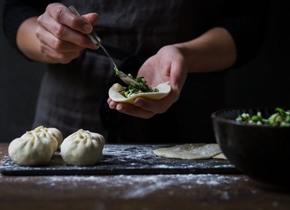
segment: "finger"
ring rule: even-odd
[[[39,40],[46,45],[51,46],[49,47],[61,53],[72,52],[79,52],[85,48],[81,47],[80,46],[73,43],[62,40],[54,36],[43,28],[39,27],[36,31],[36,35]]]
[[[148,119],[154,116],[156,114],[142,109],[131,104],[125,103],[118,103],[113,101],[109,98],[107,101],[108,104],[111,109],[114,109],[120,112],[121,113],[126,114],[132,116],[138,117],[146,119]]]
[[[121,113],[145,119],[148,119],[154,116],[156,113],[148,111],[138,107],[131,104],[125,103],[118,103],[116,106],[116,110],[120,112]]]
[[[66,18],[59,18],[61,17],[56,18],[55,11],[49,11],[44,13],[43,15],[39,16],[37,20],[39,25],[45,29],[46,31],[50,33],[57,38],[61,40],[73,43],[84,48],[90,48],[95,49],[97,48],[85,34],[79,31],[77,31],[81,29],[78,27],[74,26],[75,22],[81,21],[82,23],[87,22],[84,18],[76,16],[69,11],[66,7],[60,7],[68,10],[68,12],[63,15]],[[68,16],[73,16],[71,17]]]
[[[93,26],[95,26],[97,23],[99,19],[99,15],[96,13],[87,13],[89,14],[85,14],[81,16],[86,19],[88,22],[89,20],[89,23]]]
[[[134,104],[135,106],[140,108],[149,112],[156,113],[160,114],[166,112],[168,109],[173,103],[169,96],[168,96],[164,98],[159,100],[146,99],[146,98],[139,97],[134,100]]]
[[[47,10],[51,17],[57,22],[61,24],[66,25],[72,28],[77,31],[84,33],[90,33],[92,30],[92,26],[90,22],[84,18],[80,16],[76,15],[68,8],[61,4],[56,3],[54,4],[50,4],[47,8]]]
[[[107,101],[109,108],[114,109],[116,109],[116,107],[118,103],[115,102],[111,99],[109,97]]]
[[[71,61],[79,56],[80,52],[77,51],[73,52],[69,52],[61,53],[58,51],[57,51],[49,46],[42,42],[40,44],[40,49],[41,53],[45,59],[47,63],[60,63],[65,64],[71,62]]]
[[[48,33],[52,34],[58,40],[60,40],[72,43],[76,46],[78,46],[84,48],[94,48],[96,47],[86,35],[82,33],[76,31],[72,29],[53,20],[48,21],[43,18],[38,18],[38,21]],[[53,47],[57,48],[58,42],[55,42]]]

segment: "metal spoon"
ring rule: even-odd
[[[94,30],[89,34],[87,35],[91,40],[94,44],[99,45],[110,60],[114,67],[115,73],[121,80],[127,84],[137,86],[142,86],[142,84],[141,84],[133,79],[133,78],[123,72],[119,70],[116,64],[113,59],[105,48],[101,43],[101,40]],[[80,16],[81,16],[80,14],[72,4],[69,8],[75,15]]]

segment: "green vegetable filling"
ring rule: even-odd
[[[127,98],[133,95],[134,94],[149,92],[158,92],[159,90],[157,88],[149,87],[146,80],[145,81],[144,77],[138,77],[134,79],[130,74],[128,76],[132,77],[135,81],[139,83],[141,85],[129,85],[126,87],[121,91],[120,92],[123,96]]]
[[[272,126],[282,126],[280,127],[286,126],[290,126],[290,110],[285,111],[284,109],[280,108],[276,108],[275,110],[276,112],[271,115],[267,118],[265,118],[263,117],[261,112],[258,111],[256,115],[251,115],[248,113],[243,113],[236,118],[237,123],[238,122],[241,122],[247,124],[265,125]]]

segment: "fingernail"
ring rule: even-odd
[[[122,109],[122,105],[118,104],[116,107],[116,110],[120,111]]]

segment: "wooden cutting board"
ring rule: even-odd
[[[58,151],[56,152],[49,164],[45,166],[30,167],[17,165],[6,155],[0,162],[0,172],[4,175],[113,175],[122,174],[131,175],[136,174],[140,175],[151,174],[207,174],[211,173],[228,174],[236,174],[241,172],[226,160],[219,159],[197,160],[186,160],[157,157],[152,151],[158,148],[173,145],[111,145],[109,144],[104,146],[103,155],[103,159],[98,164],[91,166],[77,166],[67,165],[62,159]]]

